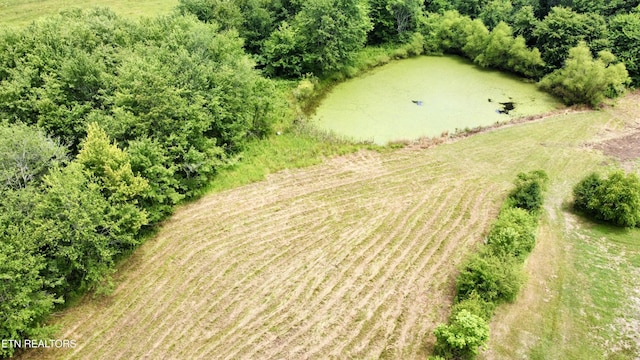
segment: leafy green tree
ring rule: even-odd
[[[297,29],[289,25],[285,20],[270,36],[264,43],[262,56],[265,58],[266,72],[274,76],[287,77],[298,77],[303,75],[303,69],[302,58],[300,55],[304,51],[302,47],[302,40]]]
[[[490,0],[455,0],[454,2],[456,10],[461,14],[466,15],[472,18],[477,18],[481,12],[486,6]]]
[[[598,58],[594,60],[589,49],[585,43],[581,42],[569,51],[569,56],[563,68],[555,71],[543,78],[539,84],[541,88],[559,96],[568,104],[588,104],[596,107],[607,97],[614,97],[624,92],[625,87],[629,80],[628,74],[623,63],[613,64],[614,56],[608,51],[600,52]]]
[[[367,32],[372,28],[365,6],[357,0],[314,0],[305,2],[301,10],[296,16],[294,25],[298,30],[301,37],[303,52],[301,56],[304,72],[310,72],[318,74],[322,74],[337,70],[342,66],[352,60],[354,53],[363,47],[366,41]]]
[[[86,138],[81,144],[81,149],[76,160],[81,164],[86,175],[96,186],[109,205],[106,212],[106,221],[108,221],[108,229],[112,245],[118,245],[114,248],[119,251],[137,245],[136,235],[142,226],[148,224],[147,213],[137,204],[149,188],[147,180],[133,173],[128,154],[111,143],[106,133],[95,123],[90,123],[88,129]]]
[[[479,316],[473,314],[466,310],[462,310],[453,317],[449,325],[442,324],[437,327],[434,332],[436,339],[436,346],[435,350],[436,354],[448,359],[473,359],[477,354],[480,347],[486,344],[489,338],[489,327],[485,320]]]
[[[608,47],[607,28],[605,20],[602,16],[595,14],[580,14],[568,8],[562,7],[553,7],[549,13],[538,25],[533,34],[537,39],[536,47],[541,51],[542,58],[550,71],[560,68],[563,64],[568,55],[569,49],[576,46],[580,41],[584,41],[592,49],[597,52]]]
[[[30,235],[31,230],[16,224],[2,224],[0,228],[0,279],[0,339],[19,339],[49,336],[53,329],[48,326],[44,325],[45,318],[60,300],[44,289],[47,280],[42,277],[40,272],[47,266],[43,256],[34,251],[36,245]],[[0,351],[0,357],[12,356],[16,349],[9,347],[2,347]]]
[[[524,282],[524,275],[518,262],[514,257],[506,257],[487,256],[475,255],[470,261],[466,263],[457,279],[456,285],[457,291],[456,301],[462,301],[470,297],[475,293],[484,301],[493,303],[510,302],[514,301],[520,288]]]
[[[263,54],[267,68],[273,74],[289,77],[293,77],[308,73],[321,74],[326,74],[337,70],[351,61],[355,52],[364,46],[367,38],[367,32],[372,28],[365,4],[357,0],[312,0],[304,3],[302,7],[290,24],[284,23],[265,41]]]
[[[484,7],[481,11],[478,16],[489,29],[493,29],[495,27],[501,22],[508,22],[512,15],[513,11],[513,6],[511,0],[490,0]]]
[[[511,29],[506,23],[500,22],[490,33],[487,37],[483,51],[474,59],[475,62],[485,67],[491,66],[499,68],[505,68],[510,57],[510,51],[512,44],[514,41]]]
[[[131,168],[134,174],[138,174],[149,182],[149,186],[146,191],[142,192],[139,202],[141,206],[148,214],[149,223],[154,224],[171,213],[174,206],[185,197],[179,193],[179,182],[174,176],[176,166],[171,162],[164,149],[156,140],[147,137],[129,142],[129,146],[127,152],[130,158]]]
[[[445,0],[424,0],[425,11],[429,13],[435,13],[442,14],[446,11],[455,10],[454,5],[451,1]]]
[[[367,35],[367,43],[373,45],[382,44],[393,41],[395,39],[397,32],[395,28],[395,20],[393,15],[389,9],[389,0],[368,0],[369,10],[369,15],[372,24],[372,28]]]
[[[596,174],[592,174],[588,176],[575,186],[574,191],[574,207],[598,219],[613,223],[618,226],[629,227],[640,226],[640,179],[636,174],[632,173],[626,175],[621,171],[615,171],[609,175],[607,179],[602,179]]]
[[[54,290],[60,297],[81,287],[87,288],[97,286],[109,276],[113,268],[113,259],[116,252],[110,244],[110,224],[105,215],[110,210],[108,202],[100,192],[100,186],[90,181],[86,176],[81,164],[73,162],[63,169],[55,169],[43,179],[44,191],[33,211],[33,219],[35,243],[38,244],[38,250],[45,258],[48,264],[42,272],[46,279],[57,279]]]
[[[596,216],[597,212],[590,204],[595,204],[596,195],[599,187],[603,185],[603,180],[598,173],[592,173],[580,181],[573,189],[574,201],[573,208],[593,216]]]
[[[20,123],[14,124],[6,124],[0,123],[0,190],[5,189],[21,189],[32,183],[38,183],[42,176],[46,174],[50,168],[66,163],[66,149],[48,136],[42,131]]]
[[[635,13],[621,14],[617,15],[609,19],[609,38],[611,42],[611,47],[612,51],[616,56],[618,60],[624,63],[634,86],[640,85],[640,46],[637,45],[640,44],[640,12],[633,12]]]
[[[539,21],[534,14],[534,8],[530,5],[526,5],[515,11],[512,18],[505,22],[509,23],[512,27],[514,35],[518,36],[522,36],[525,40],[527,46],[534,46],[537,40],[534,35],[534,30],[537,28]]]

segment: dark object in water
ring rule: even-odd
[[[492,99],[490,98],[488,98],[488,102],[492,102]]]
[[[514,102],[501,102],[502,108],[501,110],[499,109],[495,111],[499,113],[502,114],[509,114],[510,111],[515,109],[515,107]]]
[[[413,103],[419,106],[422,106],[423,105],[423,101],[417,100],[412,100]]]

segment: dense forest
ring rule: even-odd
[[[403,56],[422,54],[459,54],[481,66],[502,69],[538,81],[541,87],[563,98],[568,104],[583,103],[598,106],[605,98],[619,96],[627,86],[640,86],[640,1],[437,0],[433,1],[397,0],[181,0],[174,15],[137,21],[125,20],[106,9],[66,11],[57,16],[39,20],[26,28],[3,30],[0,40],[0,268],[0,339],[45,338],[53,329],[44,325],[48,315],[72,296],[89,291],[106,294],[113,286],[110,276],[118,259],[132,251],[177,204],[198,195],[221,167],[236,162],[247,142],[270,135],[274,122],[281,121],[289,106],[287,90],[293,80],[312,77],[327,79],[359,66],[355,59],[369,48],[405,49]],[[2,356],[10,356],[14,349],[0,349]]]

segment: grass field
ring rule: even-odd
[[[619,109],[631,109],[629,117],[618,110],[567,114],[491,131],[428,149],[412,148],[380,152],[365,150],[333,158],[304,169],[287,170],[269,175],[263,181],[212,194],[181,208],[162,227],[156,237],[148,241],[118,268],[116,292],[110,297],[93,299],[89,296],[54,317],[54,322],[62,327],[56,338],[77,340],[77,349],[29,351],[21,359],[81,358],[86,359],[140,358],[293,359],[357,358],[424,359],[434,345],[433,328],[448,317],[457,265],[483,238],[517,172],[542,168],[549,173],[551,183],[537,247],[526,264],[531,278],[515,304],[501,307],[492,324],[492,339],[484,358],[584,359],[586,354],[613,355],[617,359],[635,359],[637,348],[622,349],[636,339],[640,309],[627,299],[638,279],[638,231],[622,232],[588,223],[566,210],[572,184],[594,169],[611,167],[612,161],[588,144],[624,135],[624,126],[638,120],[637,95]],[[626,165],[637,169],[637,162]]]
[[[178,0],[108,0],[104,1],[94,0],[0,0],[0,26],[25,26],[36,19],[57,14],[62,10],[75,7],[84,9],[94,7],[108,7],[118,14],[124,16],[130,17],[153,16],[165,14],[169,14],[178,5]]]

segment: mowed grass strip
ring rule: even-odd
[[[605,112],[559,116],[489,132],[427,150],[404,149],[392,152],[362,151],[333,159],[307,169],[287,170],[269,176],[264,181],[207,196],[178,210],[154,239],[149,240],[120,268],[118,288],[111,298],[91,300],[90,296],[58,316],[62,329],[58,337],[78,340],[77,349],[28,352],[23,358],[183,358],[249,359],[254,358],[424,358],[433,344],[432,329],[446,318],[453,294],[453,282],[458,262],[481,241],[510,186],[510,180],[519,172],[543,167],[549,173],[553,186],[560,186],[603,160],[602,155],[583,146],[596,137],[611,119]]]
[[[626,230],[594,223],[571,212],[571,194],[573,186],[585,176],[594,171],[605,172],[620,165],[617,161],[585,146],[583,157],[572,157],[570,165],[557,161],[550,163],[552,181],[545,204],[545,213],[541,221],[537,245],[525,264],[529,280],[515,303],[506,305],[499,309],[491,325],[491,337],[488,350],[479,358],[488,359],[509,359],[518,358],[541,359],[637,359],[640,349],[640,308],[637,285],[640,281],[640,251],[640,230]],[[585,121],[581,127],[590,133],[599,130],[587,143],[596,144],[603,140],[622,137],[640,126],[640,109],[638,105],[639,92],[622,99],[614,108],[602,112],[582,115],[583,118],[603,117],[602,126],[585,127],[590,121]],[[636,159],[635,164],[624,164],[625,168],[638,172],[640,164]],[[567,152],[566,148],[559,148],[560,154]]]
[[[132,18],[145,17],[150,17],[170,14],[178,4],[178,0],[108,0],[104,1],[96,0],[2,0],[0,3],[0,26],[23,27],[40,18],[58,14],[60,11],[73,8],[79,8],[84,9],[96,7],[109,7],[119,15]]]

